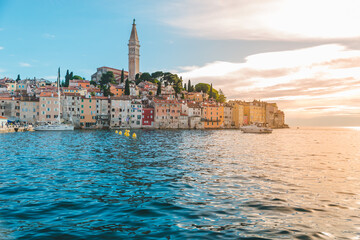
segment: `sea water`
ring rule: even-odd
[[[25,132],[0,134],[0,239],[236,239],[360,239],[360,131],[355,129],[335,128],[275,129],[272,134],[245,134],[238,130],[136,130],[137,140],[117,134],[113,131]]]

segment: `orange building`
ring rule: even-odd
[[[113,96],[119,97],[123,95],[125,91],[125,88],[121,87],[123,86],[115,85],[111,84],[110,88],[110,92],[113,94],[115,95]]]
[[[224,107],[220,105],[211,103],[206,103],[202,104],[202,120],[204,123],[204,127],[205,129],[218,128],[223,128],[224,126]]]
[[[83,128],[88,128],[95,127],[96,123],[96,99],[86,98],[81,98],[80,103],[80,126]]]
[[[75,79],[74,80],[70,80],[69,83],[69,87],[77,87],[86,88],[90,87],[90,81],[85,80],[81,80]]]

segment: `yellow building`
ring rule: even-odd
[[[265,123],[266,121],[266,103],[264,102],[254,100],[254,101],[249,103],[248,108],[249,123]]]
[[[81,98],[80,105],[80,126],[83,128],[88,128],[95,127],[96,123],[96,99],[86,98]]]
[[[232,123],[234,124],[235,128],[238,128],[244,125],[244,102],[234,100],[236,101],[229,101],[228,104],[232,106]]]
[[[202,106],[202,120],[204,123],[204,127],[205,129],[222,128],[224,127],[224,107],[220,105],[212,104],[208,103],[204,103]]]
[[[187,94],[186,94],[185,98],[188,100],[198,102],[196,103],[203,102],[203,94],[198,92],[191,92]]]

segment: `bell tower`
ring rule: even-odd
[[[138,72],[139,74],[139,59],[140,55],[139,52],[140,46],[139,42],[136,28],[135,19],[133,21],[131,34],[130,37],[128,46],[129,52],[128,56],[129,62],[129,80],[131,81],[135,80],[135,76]]]

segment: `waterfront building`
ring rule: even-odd
[[[148,106],[144,106],[142,110],[142,127],[145,128],[150,128],[154,127],[154,112],[155,112],[153,107]]]
[[[274,115],[274,126],[272,127],[276,128],[279,128],[288,127],[285,123],[285,116],[283,111],[277,110],[277,111]]]
[[[154,126],[157,128],[178,128],[179,126],[179,121],[181,110],[181,105],[178,101],[174,100],[166,100],[158,98],[154,98],[153,102],[155,110],[155,121]]]
[[[130,127],[133,128],[141,128],[142,126],[142,108],[143,108],[141,99],[133,99],[131,102],[131,108],[130,113],[131,111],[130,122]]]
[[[41,92],[39,98],[39,122],[54,123],[59,121],[59,103],[58,94],[55,92]]]
[[[83,128],[95,128],[96,122],[96,100],[91,98],[89,98],[81,97],[80,106],[80,127]]]
[[[139,71],[140,53],[139,55],[140,46],[136,27],[135,20],[134,18],[131,33],[128,46],[129,52],[128,57],[129,67],[128,65],[129,74],[129,78],[130,82],[135,80],[135,75],[141,71]]]
[[[130,127],[131,107],[131,97],[129,96],[123,96],[119,97],[111,97],[111,110],[110,127],[113,128],[128,128]]]
[[[202,120],[204,123],[204,128],[223,128],[224,126],[224,108],[222,105],[218,104],[206,102],[202,104]]]
[[[109,97],[99,96],[97,96],[92,98],[96,100],[96,127],[99,128],[108,128],[110,125],[110,110],[111,102]]]
[[[1,97],[0,98],[0,116],[6,117],[12,120],[19,120],[20,116],[20,103],[19,98],[12,97],[9,95]]]
[[[80,126],[80,119],[81,95],[78,93],[62,93],[61,98],[61,107],[62,113],[61,117],[65,122],[69,122],[73,124],[75,128],[79,128]]]
[[[225,104],[224,109],[224,128],[231,128],[235,127],[235,122],[233,120],[233,107],[231,105],[227,104]]]
[[[20,113],[19,120],[27,123],[34,124],[39,121],[39,98],[29,97],[21,97],[20,102]]]
[[[236,101],[229,101],[228,104],[232,106],[232,123],[233,123],[235,128],[238,128],[244,125],[244,102],[234,100]]]
[[[184,129],[188,129],[189,127],[189,116],[186,114],[180,113],[179,120],[179,127],[177,128]]]
[[[265,123],[266,121],[266,112],[265,108],[266,104],[265,103],[260,101],[254,100],[254,101],[249,103],[248,108],[249,106],[249,123]]]

